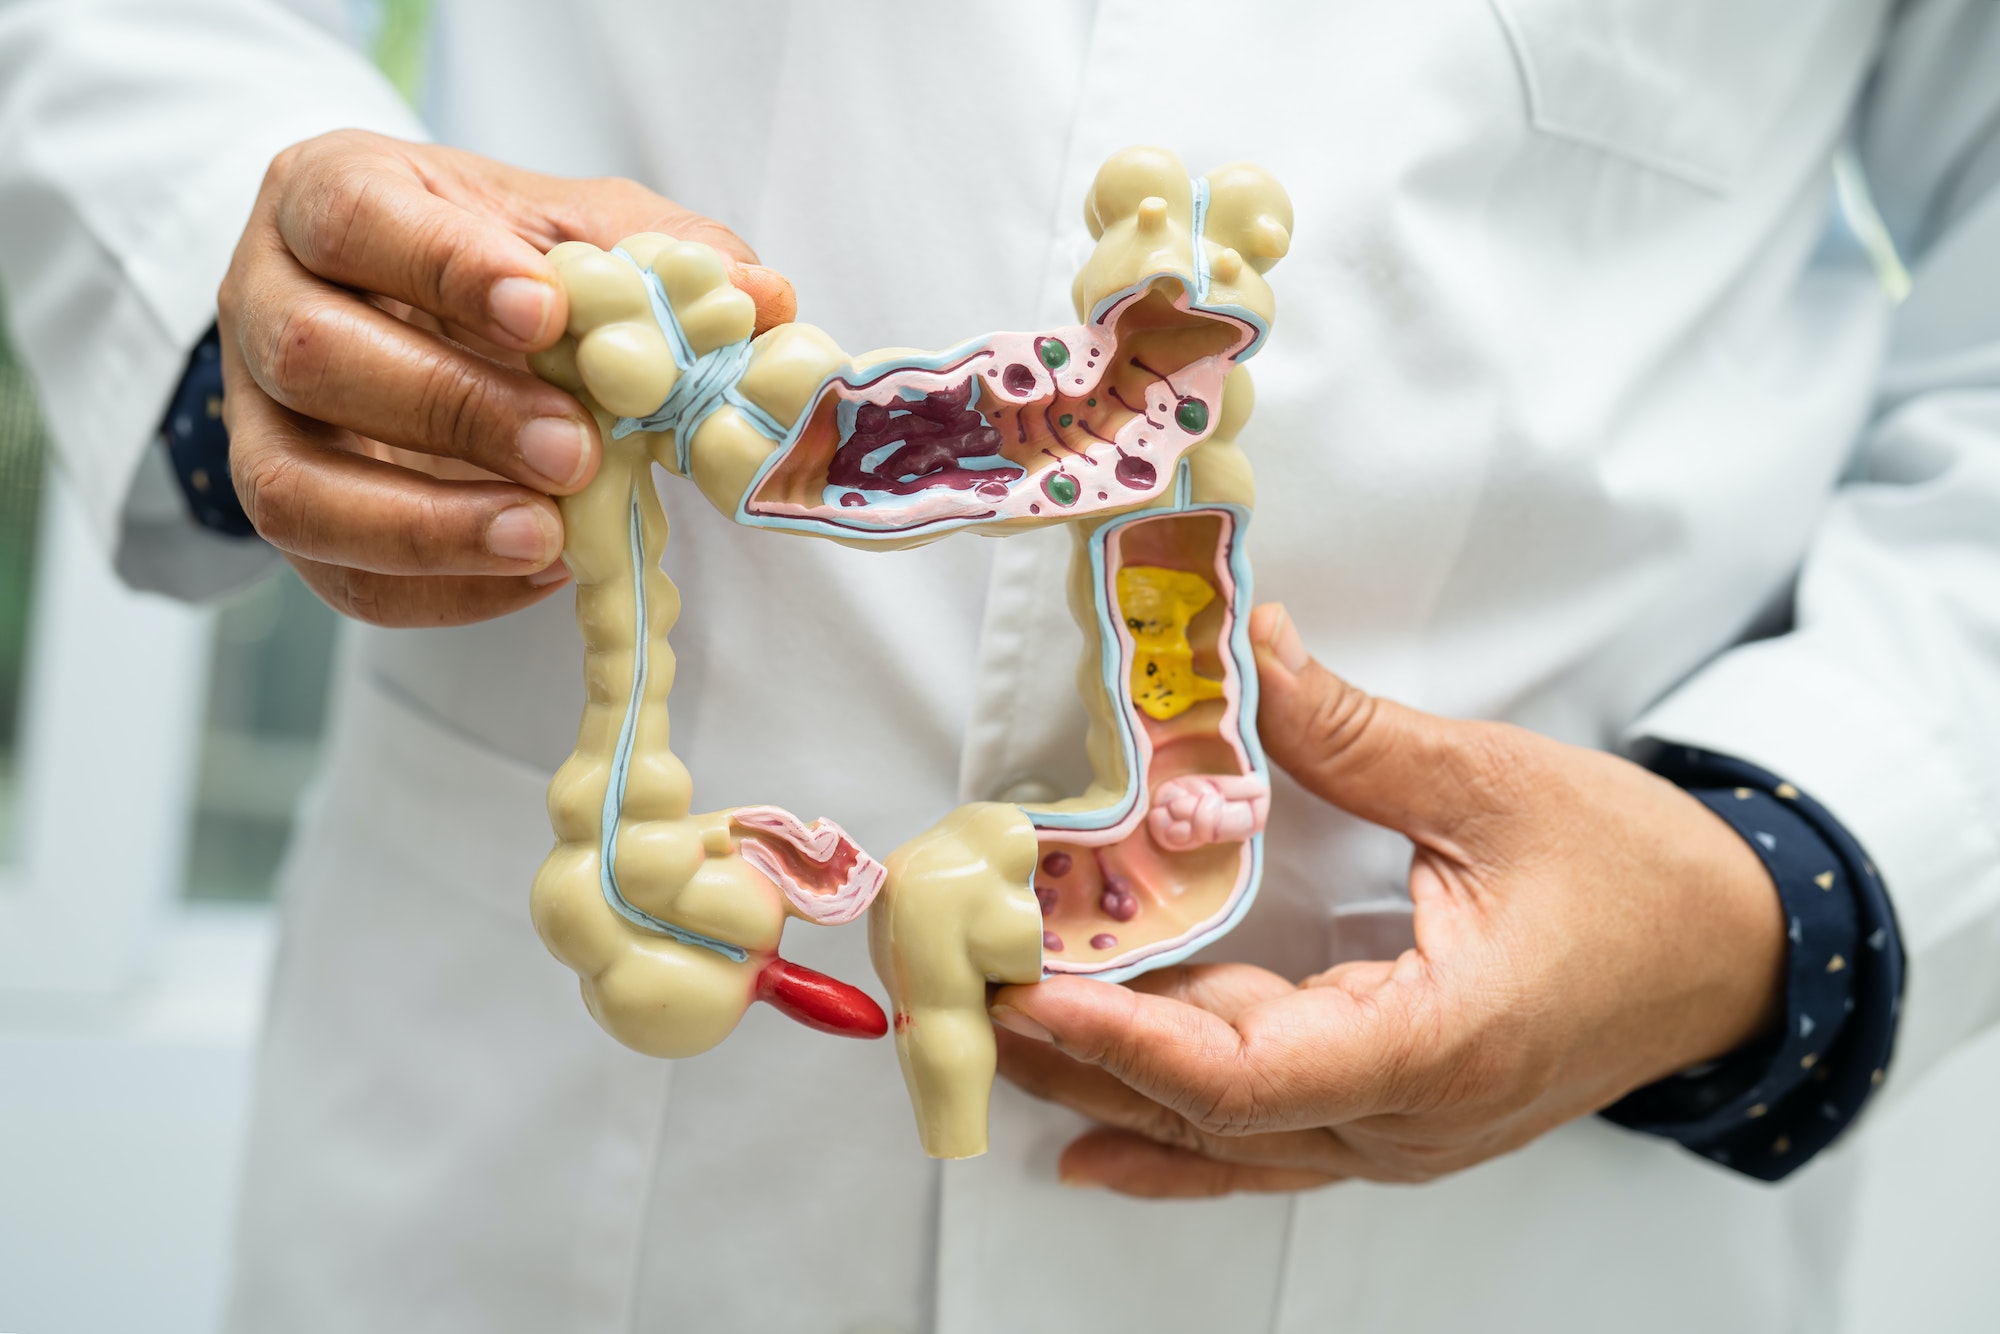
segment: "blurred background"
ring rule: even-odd
[[[231,1216],[273,935],[273,890],[298,800],[310,796],[339,625],[286,569],[220,607],[188,608],[121,589],[51,466],[29,384],[0,346],[0,1330],[23,1334],[207,1334],[220,1318]],[[2000,1037],[1993,1038],[1863,1125],[1865,1202],[1847,1276],[1849,1330],[2000,1328],[2000,1268],[1991,1263],[2000,1166],[1992,1109],[2000,1104]]]
[[[297,802],[313,771],[324,726],[337,619],[286,570],[216,608],[187,608],[119,588],[52,467],[30,387],[9,351],[0,345],[0,1330],[39,1334],[79,1331],[211,1331],[219,1318],[228,1226],[273,933],[271,896]]]

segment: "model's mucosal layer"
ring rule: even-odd
[[[1235,442],[1253,402],[1244,360],[1261,344],[1273,312],[1265,272],[1289,247],[1291,207],[1267,172],[1237,164],[1195,181],[1165,149],[1126,149],[1101,169],[1084,210],[1096,247],[1073,287],[1079,324],[1027,334],[996,334],[935,354],[896,349],[850,357],[817,328],[786,324],[751,341],[752,308],[714,251],[654,234],[629,237],[611,252],[572,242],[550,252],[571,298],[568,335],[531,364],[597,410],[607,449],[599,478],[564,505],[591,691],[577,751],[550,789],[559,844],[536,883],[536,922],[553,950],[581,974],[591,1011],[622,1041],[665,1056],[697,1051],[721,1039],[755,998],[833,1032],[867,1029],[881,1014],[851,988],[785,964],[775,953],[787,915],[839,923],[869,907],[871,955],[894,1004],[896,1044],[926,1151],[947,1158],[983,1152],[995,1055],[986,988],[1071,971],[1115,980],[1182,957],[1231,928],[1255,894],[1270,787],[1254,730],[1255,678],[1244,623],[1250,589],[1242,537],[1253,495],[1249,465]],[[1091,790],[1050,806],[963,806],[877,866],[833,825],[759,807],[690,816],[687,774],[665,745],[674,590],[657,566],[666,535],[647,460],[694,481],[719,510],[740,522],[881,547],[907,546],[967,527],[999,533],[1069,522],[1078,536],[1069,595],[1085,632]]]
[[[1241,540],[1248,509],[1230,500],[1203,504],[1190,502],[1109,521],[1084,545],[1091,596],[1083,608],[1085,628],[1098,636],[1103,667],[1099,695],[1096,797],[1028,811],[1042,842],[1035,889],[1046,921],[1045,967],[1048,971],[1121,978],[1185,956],[1230,928],[1247,908],[1258,877],[1261,835],[1269,808],[1269,781],[1254,729],[1254,669],[1239,609],[1249,594]]]
[[[842,536],[940,531],[974,524],[1051,522],[1148,504],[1168,492],[1180,457],[1207,434],[1211,414],[1234,358],[1261,337],[1261,326],[1246,316],[1201,307],[1178,276],[1159,275],[1107,305],[1094,323],[1035,334],[1004,334],[937,356],[896,358],[833,378],[751,488],[741,512],[746,521]]]

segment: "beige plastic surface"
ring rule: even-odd
[[[987,1145],[987,1111],[997,1055],[986,1005],[988,983],[1036,983],[1041,977],[1042,916],[1030,886],[1038,853],[1037,834],[1018,806],[1002,803],[978,803],[957,808],[933,828],[904,844],[888,860],[888,884],[870,916],[870,955],[894,1002],[892,1023],[897,1050],[925,1151],[935,1158],[965,1158],[985,1152]]]
[[[554,955],[578,973],[591,1014],[618,1040],[651,1056],[686,1057],[707,1050],[729,1034],[756,995],[760,971],[775,957],[788,916],[836,924],[862,912],[881,884],[879,864],[838,865],[842,834],[826,821],[803,827],[770,808],[741,808],[691,815],[692,779],[669,745],[668,697],[675,669],[668,634],[679,613],[679,592],[659,567],[669,531],[652,480],[652,453],[662,441],[642,431],[614,440],[606,400],[648,411],[671,390],[677,374],[632,265],[587,245],[570,242],[550,252],[570,298],[571,334],[557,348],[534,359],[537,372],[580,395],[596,416],[604,442],[604,461],[590,486],[561,502],[566,531],[565,560],[576,581],[577,621],[585,647],[586,706],[576,750],[551,782],[548,806],[558,843],[536,877],[530,905],[537,930]],[[748,336],[754,315],[749,298],[729,285],[719,258],[707,247],[649,234],[627,239],[626,248],[652,256],[696,345],[719,346]],[[617,830],[616,879],[631,906],[660,921],[740,948],[748,957],[737,962],[708,947],[676,940],[624,917],[608,901],[602,878],[606,792],[628,714],[635,724]],[[643,645],[645,668],[640,691],[632,692]]]
[[[606,443],[603,470],[582,494],[562,501],[585,647],[588,702],[576,752],[550,786],[550,809],[559,841],[534,886],[535,924],[553,952],[580,975],[590,1012],[620,1041],[656,1056],[692,1055],[725,1038],[755,995],[757,969],[775,954],[787,915],[814,915],[812,895],[792,897],[744,851],[758,840],[734,811],[690,815],[691,779],[666,744],[672,657],[667,641],[679,595],[658,566],[667,536],[649,465],[679,471],[673,434],[638,430],[612,440],[616,418],[643,418],[662,406],[680,375],[635,263],[578,242],[550,252],[570,299],[570,328],[557,346],[530,360],[537,373],[575,393],[595,412]],[[1078,679],[1091,721],[1087,742],[1097,781],[1080,797],[1034,809],[986,802],[959,808],[892,854],[870,924],[871,956],[892,1000],[895,1041],[926,1153],[953,1158],[983,1153],[996,1050],[986,1007],[989,984],[1034,982],[1043,975],[1043,915],[1033,887],[1044,845],[1033,811],[1099,811],[1121,800],[1128,784],[1116,720],[1134,705],[1129,685],[1112,699],[1099,673],[1103,653],[1122,651],[1099,640],[1087,543],[1106,515],[1082,520],[1056,512],[986,525],[996,533],[1069,521],[1077,538],[1069,595],[1088,644]],[[1207,260],[1210,302],[1238,305],[1268,325],[1274,301],[1262,274],[1288,249],[1293,217],[1283,190],[1260,168],[1238,164],[1211,173],[1203,236],[1190,231],[1191,183],[1179,159],[1165,149],[1135,148],[1116,154],[1100,171],[1084,209],[1097,246],[1072,289],[1080,318],[1107,297],[1149,280],[1163,294],[1194,290],[1196,244]],[[636,264],[654,269],[697,356],[748,336],[754,316],[750,298],[730,287],[722,259],[702,245],[644,233],[620,244]],[[907,348],[848,355],[814,326],[789,324],[755,339],[738,391],[783,426],[794,426],[837,372],[890,361]],[[742,963],[635,924],[609,904],[599,877],[606,795],[641,640],[650,647],[619,830],[616,869],[631,905],[663,921],[744,947]],[[687,445],[688,474],[717,508],[732,518],[776,444],[727,403],[706,417]],[[1239,365],[1222,381],[1211,433],[1185,456],[1193,501],[1249,505],[1255,495],[1250,466],[1235,441],[1254,402],[1249,376]],[[1183,681],[1190,727],[1222,706],[1210,684]],[[1183,672],[1200,668],[1169,636],[1157,647]],[[931,540],[913,534],[852,542],[886,549]],[[1175,502],[1170,489],[1152,505],[1165,517]],[[640,625],[634,587],[643,587],[646,615]]]

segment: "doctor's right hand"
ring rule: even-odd
[[[1751,1044],[1781,1022],[1788,946],[1785,915],[1771,877],[1747,841],[1693,796],[1624,759],[1497,724],[1441,718],[1367,695],[1311,661],[1282,607],[1262,606],[1251,619],[1260,677],[1259,729],[1273,760],[1326,802],[1409,837],[1415,945],[1394,960],[1343,963],[1300,984],[1244,963],[1162,969],[1123,987],[1071,976],[1002,989],[994,999],[1002,1072],[1030,1093],[1065,1104],[1101,1124],[1065,1149],[1063,1179],[1143,1196],[1205,1196],[1241,1190],[1295,1190],[1348,1178],[1406,1182],[1432,1179],[1508,1152],[1639,1087]]]
[[[567,300],[543,252],[566,239],[610,246],[631,233],[653,229],[713,246],[732,262],[732,280],[756,300],[759,331],[793,317],[792,288],[728,229],[625,179],[571,180],[522,171],[466,152],[343,130],[293,146],[273,160],[217,299],[232,479],[257,532],[282,551],[319,596],[343,614],[389,626],[460,624],[502,615],[544,598],[564,582],[562,515],[551,497],[575,493],[596,473],[600,448],[596,425],[576,399],[528,372],[524,354],[551,346],[566,330]]]

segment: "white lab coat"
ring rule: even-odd
[[[1263,485],[1251,538],[1259,597],[1284,599],[1315,654],[1366,687],[1448,715],[1505,717],[1584,745],[1647,734],[1705,744],[1778,770],[1828,804],[1871,851],[1897,901],[1912,962],[1894,1085],[1906,1085],[2000,1011],[2000,212],[2000,20],[1978,0],[1424,0],[1281,6],[1112,0],[945,7],[447,0],[439,5],[425,119],[437,137],[544,171],[631,174],[732,225],[797,282],[803,314],[855,349],[1061,322],[1085,238],[1079,202],[1099,160],[1132,140],[1173,145],[1196,170],[1248,156],[1288,184],[1299,219],[1245,442]],[[889,1046],[828,1040],[758,1009],[718,1051],[674,1065],[638,1058],[599,1033],[527,922],[527,884],[549,843],[541,790],[574,737],[581,662],[566,595],[501,622],[441,632],[358,630],[348,641],[330,769],[295,850],[249,1161],[233,1319],[238,1330],[694,1331],[1804,1330],[1828,1327],[1864,1132],[1775,1190],[1592,1119],[1446,1182],[1162,1205],[1060,1189],[1051,1167],[1077,1119],[1001,1089],[989,1156],[942,1167],[921,1158]],[[0,4],[0,279],[65,460],[127,577],[200,595],[241,573],[145,504],[147,434],[200,329],[265,160],[285,143],[342,124],[425,132],[339,34],[357,6],[300,19],[251,0]],[[675,482],[668,568],[684,589],[673,732],[706,807],[762,801],[836,818],[882,854],[961,799],[1078,785],[1083,769],[1060,533],[879,555],[731,527]],[[1302,974],[1393,942],[1407,846],[1279,785],[1261,903],[1219,952]],[[1897,311],[1856,247],[1825,243],[1835,150],[1851,132],[1916,289]],[[793,927],[790,953],[871,986],[861,932]],[[1787,598],[1796,577],[1798,629],[1731,649]]]

